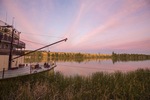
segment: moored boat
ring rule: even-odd
[[[2,79],[5,78],[10,78],[20,76],[33,74],[43,72],[48,71],[56,67],[56,63],[48,64],[48,63],[41,65],[38,64],[32,66],[35,66],[33,67],[31,66],[33,65],[24,64],[24,56],[35,52],[45,48],[61,42],[67,40],[67,38],[61,40],[47,45],[32,51],[25,53],[25,43],[22,41],[20,41],[20,36],[21,32],[17,31],[13,26],[9,25],[6,23],[0,20],[0,76]]]
[[[23,54],[24,54],[25,45],[27,45],[22,41],[20,39],[21,32],[20,32],[16,29],[14,29],[14,32],[12,26],[0,20],[0,71],[2,71],[5,67],[5,70],[8,70],[9,69],[8,65],[9,67],[9,60],[11,45],[11,41],[12,43],[12,58],[15,57],[19,56]],[[12,69],[16,67],[17,66],[19,66],[19,64],[23,64],[24,62],[24,57],[21,57],[12,61],[11,62],[11,66],[10,70],[12,67]],[[13,38],[12,36],[13,33]]]

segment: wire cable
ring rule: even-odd
[[[30,34],[37,36],[41,36],[50,37],[59,38],[63,38],[65,37],[61,37],[55,36],[45,35],[33,33],[25,32],[20,32],[23,33],[25,35],[32,35]]]
[[[46,44],[35,42],[23,39],[22,40],[24,41],[36,44],[42,45],[46,45]]]

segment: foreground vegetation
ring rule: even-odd
[[[145,100],[149,100],[150,98],[150,69],[140,69],[133,72],[123,73],[119,72],[113,73],[110,74],[101,72],[95,73],[91,76],[86,77],[80,76],[74,76],[66,77],[59,73],[53,73],[49,74],[48,72],[44,73],[40,73],[35,75],[29,76],[17,77],[17,78],[2,80],[0,82],[0,100],[99,100],[106,99],[110,100],[110,99],[114,100],[115,99],[128,100],[133,99],[138,100],[140,99]]]

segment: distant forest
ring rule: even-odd
[[[112,56],[111,56],[113,63],[117,62],[118,61],[139,61],[146,60],[150,60],[150,55],[142,54],[130,54],[122,53],[124,54],[119,54],[112,52]]]
[[[119,54],[112,52],[112,54],[111,55],[105,54],[98,54],[82,53],[73,53],[57,52],[50,52],[42,51],[39,51],[35,52],[26,56],[25,57],[26,62],[41,62],[44,58],[44,61],[54,60],[55,61],[74,61],[79,62],[79,63],[87,60],[102,59],[112,59],[113,63],[120,61],[135,61],[150,60],[150,55],[140,54],[130,54],[122,53],[124,54]],[[28,52],[27,50],[26,52]]]
[[[39,62],[43,60],[44,59],[48,61],[50,60],[59,61],[69,61],[82,62],[89,59],[111,59],[111,55],[103,54],[98,54],[82,53],[73,53],[57,52],[49,52],[41,51],[37,51],[37,52],[30,54],[26,56],[25,57],[26,62],[30,62],[28,61],[35,62],[33,61]]]

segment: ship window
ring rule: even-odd
[[[8,45],[6,45],[6,50],[8,47]]]
[[[10,45],[8,45],[8,49],[10,49]]]
[[[7,45],[5,43],[4,48],[7,49]]]
[[[5,45],[4,43],[3,46],[4,50],[6,46]]]
[[[4,49],[4,44],[2,44],[2,49]]]
[[[5,34],[4,36],[4,40],[7,40],[7,35]]]
[[[8,40],[8,36],[6,34],[6,40]]]
[[[3,44],[1,44],[1,48],[3,48]]]
[[[3,37],[3,33],[0,32],[0,41]]]
[[[11,36],[10,37],[9,35],[8,40],[11,41]]]

